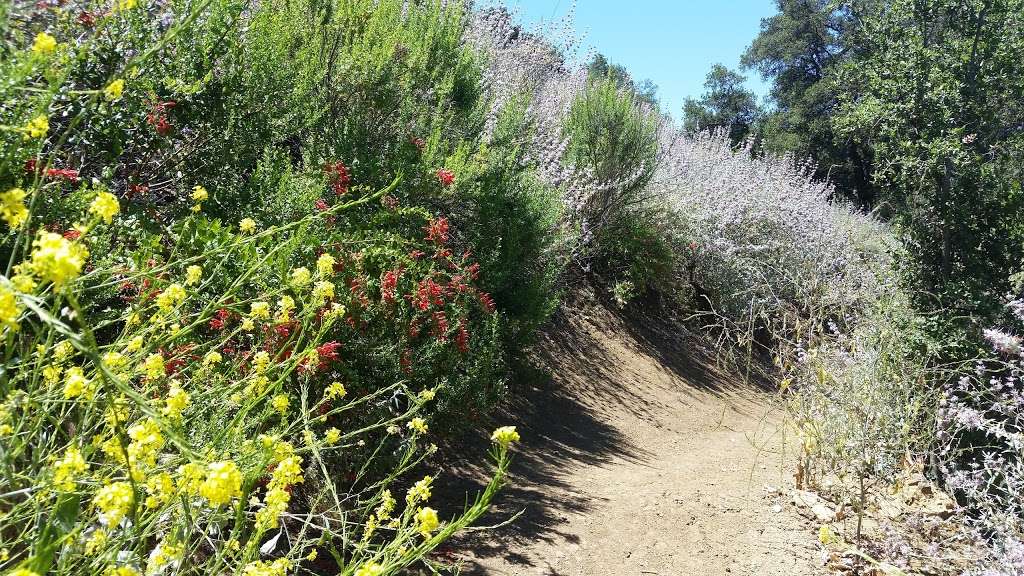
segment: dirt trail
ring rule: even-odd
[[[812,530],[773,489],[790,485],[792,473],[781,454],[781,434],[764,392],[715,370],[694,347],[620,319],[596,306],[586,312],[568,315],[540,348],[551,379],[537,378],[538,384],[522,386],[504,418],[519,426],[524,440],[512,469],[510,484],[486,521],[495,524],[524,509],[523,515],[497,530],[469,533],[447,555],[464,559],[466,574],[513,575],[771,575],[800,576],[818,573],[818,547]],[[466,480],[451,487],[457,492],[478,481],[483,471],[460,461],[458,476]],[[478,438],[469,453],[481,449],[486,439]]]

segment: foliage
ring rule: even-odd
[[[1019,175],[1024,162],[1024,137],[1019,129],[1024,73],[1019,55],[1024,49],[1024,5],[1016,1],[962,3],[937,0],[925,2],[900,1],[865,12],[858,42],[864,46],[862,55],[845,64],[839,81],[847,87],[836,126],[873,150],[876,164],[872,177],[893,207],[895,220],[906,240],[911,258],[905,265],[921,289],[937,295],[942,305],[988,316],[986,295],[1005,293],[1009,286],[1006,272],[1020,263],[1019,215],[1024,211]],[[923,306],[934,306],[934,302],[924,299]]]
[[[760,112],[755,95],[742,86],[746,77],[719,64],[715,64],[709,72],[704,84],[705,92],[699,99],[686,98],[683,109],[683,128],[690,132],[711,131],[723,128],[727,131],[734,146],[739,144],[745,139],[760,116]]]
[[[787,153],[814,159],[817,165],[815,176],[833,181],[839,193],[863,207],[871,208],[875,203],[876,191],[871,181],[872,157],[869,150],[857,141],[839,136],[831,124],[838,110],[838,94],[844,86],[834,81],[837,67],[857,53],[858,46],[851,37],[858,23],[859,9],[853,3],[818,0],[777,0],[778,13],[762,21],[760,32],[743,55],[741,63],[744,68],[756,70],[772,84],[771,99],[774,107],[759,120],[757,131],[766,150],[778,154]]]

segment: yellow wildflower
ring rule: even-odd
[[[221,354],[215,350],[209,352],[204,356],[203,360],[203,364],[207,366],[215,365],[221,362],[223,358]]]
[[[131,441],[127,448],[129,462],[133,465],[142,461],[150,466],[155,464],[157,454],[164,445],[165,441],[157,424],[151,419],[146,419],[128,428],[127,432]]]
[[[278,302],[278,313],[277,317],[278,321],[286,321],[289,319],[291,311],[295,309],[295,301],[291,296],[283,295]]]
[[[270,307],[268,303],[264,301],[259,301],[251,303],[250,308],[251,309],[250,313],[253,318],[262,319],[269,319],[270,315]]]
[[[37,285],[36,281],[30,274],[24,273],[18,273],[10,279],[12,284],[16,290],[25,293],[32,293],[35,289]],[[21,266],[16,266],[15,269],[19,268]]]
[[[56,38],[45,32],[39,32],[35,37],[32,49],[36,54],[44,54],[49,53],[55,50],[57,46]]]
[[[206,478],[199,487],[199,493],[215,508],[227,503],[233,498],[241,496],[242,475],[234,461],[222,461],[208,464]]]
[[[194,265],[189,265],[186,270],[186,276],[185,285],[190,286],[198,284],[201,280],[203,272],[202,266]]]
[[[49,129],[48,117],[44,115],[38,115],[29,121],[20,131],[23,132],[23,138],[27,140],[35,138],[41,138],[45,137]]]
[[[157,296],[156,301],[158,308],[165,312],[169,312],[184,301],[186,297],[186,292],[180,284],[174,283],[170,285]]]
[[[335,297],[335,285],[329,281],[319,281],[315,283],[313,290],[313,297],[316,302],[320,304]]]
[[[271,360],[269,354],[265,351],[258,351],[253,357],[253,368],[256,373],[262,373],[266,371]]]
[[[325,442],[329,445],[333,445],[340,441],[341,435],[340,430],[334,427],[330,427],[325,433]]]
[[[179,467],[177,471],[179,476],[178,485],[182,490],[186,494],[194,495],[199,493],[200,487],[203,483],[204,479],[204,474],[203,469],[198,463],[188,463]]]
[[[111,82],[104,90],[104,96],[109,101],[115,101],[121,98],[123,93],[125,83],[124,80],[119,78]]]
[[[422,535],[427,537],[438,528],[439,524],[438,516],[436,510],[428,507],[424,507],[417,512],[415,517],[417,528]]]
[[[193,191],[191,194],[191,199],[197,202],[202,202],[207,200],[209,196],[208,191],[204,187],[200,185],[193,186]]]
[[[137,4],[137,0],[118,0],[117,5],[117,9],[121,11],[130,10],[134,8]]]
[[[507,448],[511,443],[520,441],[520,436],[516,430],[516,426],[504,426],[498,428],[492,433],[491,440],[505,448]]]
[[[241,330],[248,332],[254,330],[254,321],[250,318],[244,318],[240,325]]]
[[[139,572],[134,568],[130,566],[110,566],[104,571],[103,576],[140,576]]]
[[[0,283],[0,326],[5,326],[13,330],[18,330],[19,326],[18,320],[21,310],[15,292],[5,283]]]
[[[122,368],[126,365],[127,359],[124,355],[116,351],[108,351],[102,355],[101,359],[105,366],[112,371],[116,371]]]
[[[7,576],[40,576],[39,574],[31,570],[23,568],[19,568],[7,574]]]
[[[336,262],[336,259],[328,253],[324,253],[317,259],[317,274],[323,277],[328,277],[332,275],[334,270],[334,266]]]
[[[85,554],[88,556],[93,556],[105,546],[107,541],[107,532],[101,528],[96,528],[85,543]]]
[[[169,542],[161,542],[158,546],[153,549],[150,555],[147,567],[146,572],[150,574],[158,572],[165,566],[169,565],[179,560],[185,548],[180,544]]]
[[[165,369],[164,360],[161,354],[155,353],[148,356],[143,363],[143,368],[147,377],[150,379],[157,379],[165,374]]]
[[[278,394],[271,400],[271,404],[274,410],[283,415],[287,413],[289,405],[289,400],[288,396],[283,394]]]
[[[93,500],[93,504],[100,510],[100,520],[107,526],[117,526],[134,504],[134,495],[131,485],[127,482],[122,481],[106,485],[100,488]]]
[[[119,213],[120,209],[119,203],[116,197],[112,194],[108,192],[99,192],[90,205],[89,210],[92,214],[100,218],[107,223],[111,223],[114,216]]]
[[[250,218],[243,218],[239,223],[239,229],[241,233],[246,234],[250,234],[256,231],[256,225],[255,221]]]
[[[423,418],[419,417],[414,417],[407,423],[407,427],[416,432],[423,434],[427,433],[428,429],[428,426]]]
[[[27,194],[23,189],[15,187],[10,189],[6,192],[0,193],[0,215],[7,223],[10,228],[17,228],[28,219],[28,210],[24,203]]]
[[[426,502],[431,496],[431,486],[433,478],[429,475],[418,481],[407,491],[406,500],[409,505],[413,505],[418,502]]]
[[[354,576],[381,576],[385,573],[383,567],[374,562],[370,562],[358,568],[354,574]]]
[[[67,281],[75,278],[79,275],[88,255],[87,249],[82,244],[74,243],[55,233],[41,231],[38,237],[33,243],[34,249],[31,256],[31,263],[32,269],[40,278],[50,281],[58,288],[64,285]]]
[[[291,285],[295,288],[303,288],[311,281],[311,273],[307,268],[303,267],[293,269],[291,272],[290,280]]]
[[[164,414],[172,418],[176,419],[180,418],[183,411],[189,404],[189,395],[176,383],[169,389],[163,410]]]
[[[162,472],[151,476],[146,481],[145,489],[148,495],[145,501],[145,506],[150,509],[155,509],[167,502],[174,496],[174,484],[172,476],[166,472]]]
[[[271,562],[254,561],[247,564],[242,571],[242,576],[284,576],[292,565],[291,561],[286,558],[279,558]]]
[[[432,388],[430,389],[425,389],[420,392],[419,396],[422,400],[427,401],[433,400],[436,394],[436,388]]]
[[[59,490],[65,492],[69,492],[75,489],[75,479],[88,470],[88,466],[80,451],[76,448],[72,447],[66,451],[64,457],[57,461],[54,465],[54,475],[53,482],[55,487]]]
[[[375,512],[376,516],[381,520],[386,520],[391,517],[397,501],[393,497],[391,492],[389,489],[385,489],[382,493],[382,500]]]
[[[127,343],[125,350],[129,353],[135,352],[141,349],[144,342],[143,336],[136,336],[131,340]]]
[[[327,399],[341,398],[345,396],[347,392],[344,386],[341,382],[334,381],[327,387],[326,391],[326,395]]]
[[[96,388],[95,384],[85,377],[81,367],[74,366],[67,369],[65,373],[65,378],[64,395],[66,399],[72,399],[80,396],[87,400],[91,400],[95,393]]]

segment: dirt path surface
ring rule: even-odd
[[[784,464],[777,415],[770,409],[767,394],[711,368],[695,350],[653,330],[628,323],[597,307],[564,318],[540,348],[550,378],[537,377],[538,385],[518,385],[519,399],[512,402],[504,419],[518,426],[524,440],[511,471],[510,484],[485,522],[496,524],[523,510],[523,515],[496,530],[468,533],[446,555],[465,560],[465,574],[514,575],[772,575],[799,576],[819,573],[818,547],[812,529],[784,501],[777,488],[791,485],[792,473]],[[461,461],[457,475],[466,481],[453,484],[454,494],[479,480],[483,471]]]

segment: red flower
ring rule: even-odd
[[[35,158],[28,158],[25,163],[25,172],[31,174],[35,174],[38,170],[38,160]]]
[[[96,22],[96,16],[91,13],[87,11],[82,11],[75,20],[84,27],[90,28],[94,26]]]
[[[415,260],[419,260],[423,255],[424,257],[425,253],[419,250],[412,250],[408,255],[410,259]]]
[[[422,138],[413,136],[410,140],[413,145],[419,150],[422,151],[425,146],[425,142]]]
[[[431,219],[428,224],[424,228],[427,232],[426,240],[434,242],[439,245],[448,242],[449,225],[446,217],[435,219]]]
[[[127,196],[128,198],[132,198],[136,194],[143,194],[148,193],[149,189],[147,185],[141,184],[131,184],[129,187],[129,192]]]
[[[401,272],[400,270],[391,270],[383,273],[381,280],[381,296],[383,301],[389,304],[393,304],[395,300],[395,293],[397,286],[397,282]]]
[[[81,236],[81,231],[74,229],[69,229],[62,234],[65,239],[73,241],[79,239]]]
[[[332,341],[323,344],[317,348],[318,355],[321,360],[321,364],[325,364],[326,361],[336,361],[339,357],[338,349],[343,345],[336,341]]]
[[[444,312],[442,311],[435,311],[433,314],[434,327],[432,333],[438,341],[442,342],[446,341],[449,327],[449,323]]]
[[[442,186],[446,188],[454,183],[455,177],[454,173],[451,171],[443,168],[437,170],[436,175],[439,182]]]
[[[51,168],[46,170],[45,175],[46,177],[54,179],[63,179],[71,183],[77,183],[79,180],[79,171],[72,169],[59,169]]]
[[[460,323],[455,340],[458,350],[463,353],[468,353],[469,349],[469,334],[463,319]]]
[[[412,374],[412,353],[410,349],[405,349],[402,353],[399,360],[402,371],[407,374]]]
[[[315,204],[315,208],[319,211],[325,211],[329,209],[329,207],[325,199],[320,199],[316,200]]]
[[[348,186],[351,181],[351,176],[347,167],[342,162],[331,163],[325,164],[324,171],[331,175],[331,186],[337,196],[345,195],[348,191]]]
[[[493,313],[496,307],[494,301],[488,293],[481,292],[478,297],[481,304],[488,313]]]
[[[164,136],[170,133],[172,127],[168,120],[168,111],[176,105],[176,101],[166,101],[164,102],[157,102],[152,105],[152,110],[147,115],[147,122],[154,127],[158,134]]]

